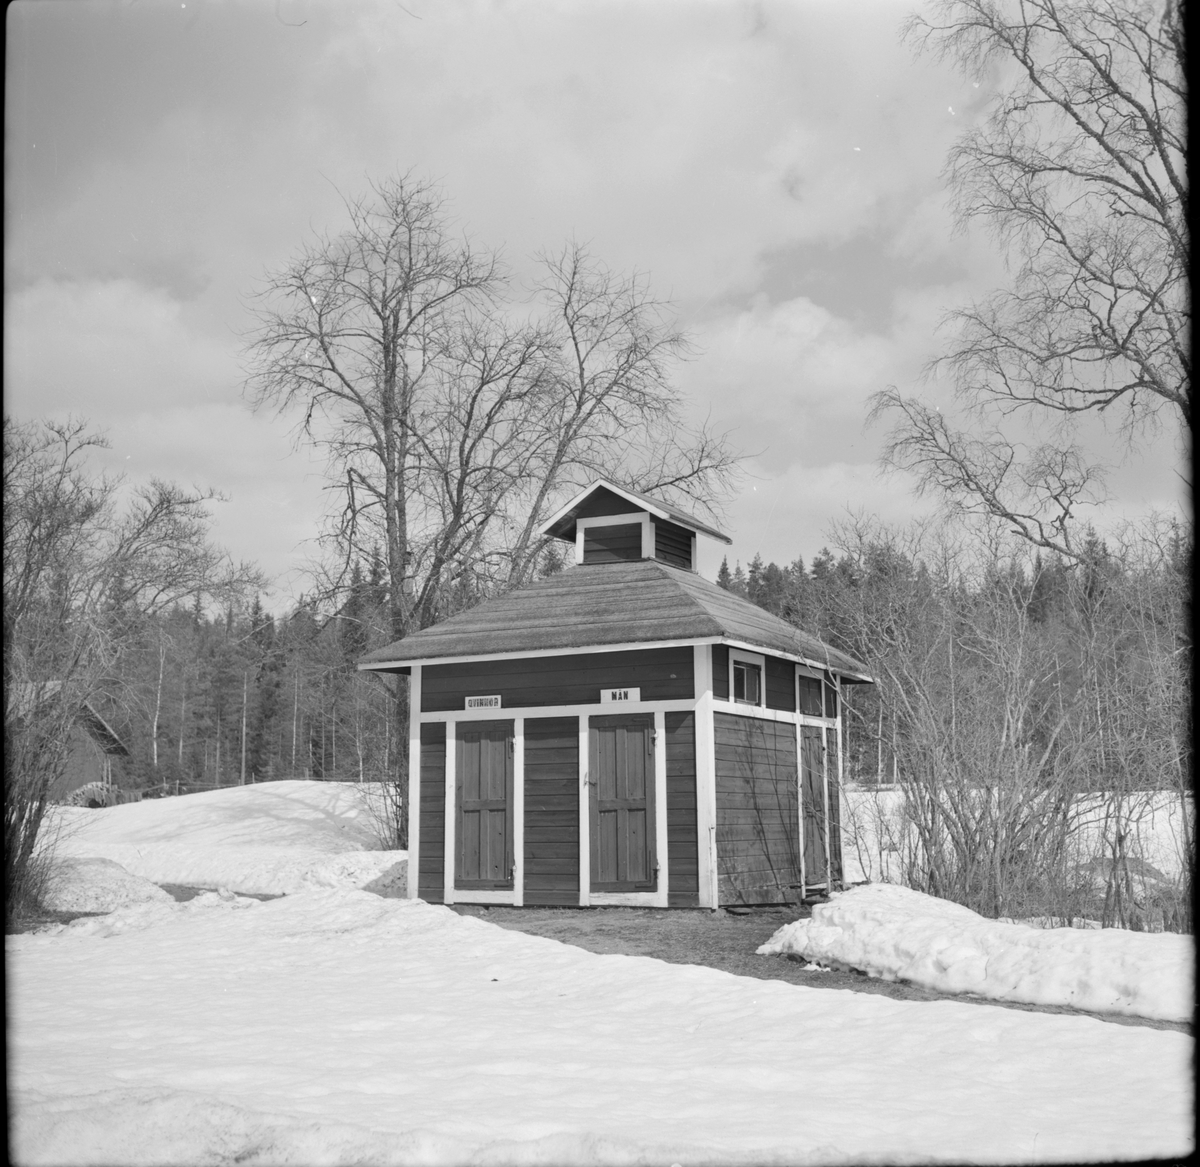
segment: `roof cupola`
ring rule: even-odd
[[[575,545],[575,563],[580,564],[597,564],[646,559],[656,559],[675,567],[696,570],[695,544],[698,533],[730,545],[729,537],[671,504],[600,479],[596,481],[557,512],[541,528],[543,533]]]

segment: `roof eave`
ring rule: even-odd
[[[677,638],[658,641],[606,642],[545,648],[520,649],[487,653],[435,654],[426,656],[396,657],[378,661],[359,661],[355,669],[361,672],[382,672],[440,663],[473,663],[499,660],[558,656],[597,651],[632,651],[648,647],[673,647],[724,644],[736,649],[766,653],[818,671],[830,671],[853,683],[875,684],[874,679],[867,673],[806,654],[787,651],[774,646],[723,633],[709,636]]]

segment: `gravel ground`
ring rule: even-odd
[[[617,908],[524,908],[454,905],[453,910],[464,915],[473,915],[503,927],[554,939],[597,953],[619,953],[652,957],[672,963],[706,965],[738,975],[786,982],[802,986],[872,993],[904,1000],[929,1001],[947,999],[1033,1011],[1079,1014],[1083,1011],[1057,1006],[1040,1007],[967,996],[950,996],[905,983],[884,981],[850,970],[808,971],[797,957],[756,955],[756,951],[781,925],[811,914],[808,908],[763,908],[736,915],[726,911]],[[1191,1032],[1191,1024],[1157,1021],[1117,1015],[1084,1014],[1109,1022]]]

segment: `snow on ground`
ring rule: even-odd
[[[834,895],[828,903],[815,906],[811,917],[783,926],[758,952],[765,955],[793,953],[814,962],[855,968],[882,979],[908,981],[930,989],[1040,1005],[1058,1005],[1172,1021],[1190,1020],[1193,1006],[1194,944],[1192,936],[1118,930],[1044,929],[986,919],[965,907],[892,884],[868,884]]]
[[[151,881],[132,874],[115,862],[100,858],[66,858],[56,862],[41,899],[43,908],[64,912],[111,912],[118,908],[146,902],[172,903],[174,898]]]
[[[737,977],[719,970],[582,950],[457,915],[445,907],[340,889],[306,892],[266,902],[208,893],[186,904],[143,904],[45,933],[8,938],[10,1135],[17,1162],[35,1164],[663,1163],[1007,1162],[1186,1156],[1192,1141],[1192,1039],[1181,1032],[953,1001],[917,1002]]]
[[[253,894],[284,894],[321,887],[365,887],[386,895],[404,895],[407,852],[378,850],[376,818],[371,806],[372,785],[286,780],[125,804],[103,809],[56,808],[48,830],[57,833],[55,855],[66,858],[95,857],[110,859],[130,872],[152,882],[228,888]]]

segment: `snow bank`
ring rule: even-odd
[[[132,874],[115,862],[101,858],[68,858],[56,862],[42,898],[43,906],[51,910],[67,912],[109,912],[127,905],[149,902],[173,902],[171,896],[151,881]]]
[[[99,855],[156,884],[181,884],[199,887],[226,888],[253,894],[287,894],[324,887],[366,888],[384,895],[404,896],[406,885],[407,852],[398,851],[349,852],[331,855],[310,848],[257,846],[221,847],[196,846],[185,837],[175,844],[156,843],[143,845],[90,842],[71,845],[70,852]]]
[[[245,845],[302,846],[331,853],[371,849],[377,846],[376,828],[369,801],[372,785],[296,780],[287,780],[223,788],[173,797],[150,799],[103,809],[60,808],[64,834],[72,844],[93,841],[142,845],[155,842],[174,843],[184,836],[194,845],[238,846]]]
[[[139,904],[47,934],[8,937],[10,1137],[14,1159],[24,1164],[408,1163],[441,1164],[792,1164],[878,1161],[1041,1162],[1184,1156],[1192,1145],[1191,1038],[1180,1032],[950,1001],[916,1002],[739,977],[707,968],[589,952],[415,901],[385,899],[355,891],[326,890],[261,902],[209,893],[185,904]]]
[[[829,903],[814,906],[812,917],[783,926],[757,952],[766,955],[793,953],[818,963],[850,967],[887,980],[904,980],[939,991],[976,994],[994,999],[1179,1021],[1191,1019],[1193,1002],[1194,944],[1190,936],[1117,930],[1044,929],[986,919],[967,908],[891,884],[869,884],[833,896]]]
[[[373,787],[350,784],[288,780],[126,804],[104,809],[57,808],[49,827],[58,832],[55,854],[60,858],[98,857],[114,861],[129,872],[157,884],[171,883],[205,887],[224,887],[255,894],[287,894],[320,888],[364,888],[389,897],[405,895],[407,852],[376,850],[377,827],[370,803]]]

